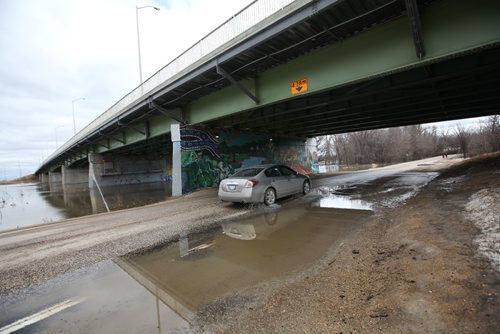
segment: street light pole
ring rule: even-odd
[[[142,6],[140,7],[136,6],[136,27],[137,35],[138,55],[139,70],[140,82],[141,86],[143,82],[142,70],[141,57],[140,42],[139,23],[139,17],[138,13],[140,9],[147,8],[152,8],[159,12],[160,8],[153,6]]]
[[[72,100],[72,107],[73,121],[74,131],[74,135],[76,134],[76,130],[75,115],[75,102],[79,101],[80,100],[86,100],[84,99],[86,98],[83,97],[79,98]]]

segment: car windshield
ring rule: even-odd
[[[248,169],[243,169],[234,174],[233,177],[251,177],[255,176],[263,170],[263,168],[246,168]]]

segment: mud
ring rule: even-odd
[[[309,274],[285,285],[268,295],[253,298],[257,293],[250,291],[244,292],[206,308],[200,315],[199,331],[254,333],[485,333],[497,333],[500,326],[500,310],[499,306],[500,276],[493,263],[479,251],[480,244],[476,240],[481,233],[466,208],[480,191],[499,191],[500,156],[496,156],[470,161],[450,169],[439,176],[435,175],[430,183],[398,206],[381,207],[360,232],[350,236],[326,264],[321,265]],[[371,198],[370,189],[389,187],[388,180],[379,179],[367,186],[363,195],[351,190],[351,194]],[[422,167],[418,172],[425,173],[432,172]],[[497,201],[488,210],[498,207]],[[496,227],[500,223],[496,215]],[[216,306],[230,304],[223,308]]]
[[[214,190],[203,191],[159,204],[0,234],[0,327],[43,309],[68,302],[75,305],[26,329],[40,333],[113,331],[122,332],[148,332],[165,330],[169,332],[277,333],[350,333],[495,333],[500,323],[499,301],[500,275],[494,268],[500,251],[497,246],[500,155],[460,163],[439,174],[441,170],[462,160],[435,159],[316,180],[312,194],[284,199],[272,208],[235,205],[217,202]]]

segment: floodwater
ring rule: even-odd
[[[359,199],[355,199],[344,195],[335,194],[346,187],[331,187],[323,186],[313,189],[312,192],[314,194],[319,194],[321,195],[317,201],[313,202],[313,205],[323,208],[349,209],[362,210],[366,210],[371,211],[372,207],[370,203]]]
[[[228,221],[208,231],[179,235],[177,240],[140,253],[132,254],[58,277],[42,285],[0,300],[0,333],[19,329],[25,332],[50,333],[58,332],[69,333],[117,332],[130,333],[185,333],[191,331],[200,314],[210,317],[212,310],[246,308],[246,303],[294,279],[308,275],[318,265],[333,265],[336,252],[347,237],[361,228],[372,217],[374,210],[383,207],[396,207],[406,202],[439,174],[430,172],[402,172],[398,170],[385,169],[380,171],[338,176],[334,178],[313,180],[316,186],[310,194],[297,200],[283,201],[274,209],[259,209],[250,217]]]
[[[295,206],[272,210],[265,209],[250,217],[226,222],[206,232],[179,236],[178,240],[139,254],[133,254],[102,264],[98,268],[51,281],[25,297],[12,302],[0,304],[0,332],[20,319],[23,324],[29,323],[23,317],[34,316],[36,322],[29,327],[29,331],[42,333],[63,332],[117,332],[136,333],[140,332],[179,333],[188,332],[197,312],[236,294],[251,296],[279,281],[283,281],[305,272],[323,259],[330,259],[344,239],[351,233],[361,227],[373,213],[367,209],[338,209],[320,206],[322,196],[311,195],[309,200]],[[56,309],[57,316],[44,317],[48,310]]]
[[[0,231],[39,224],[50,223],[64,219],[78,217],[107,211],[102,198],[97,189],[90,189],[84,186],[69,186],[63,187],[59,184],[49,184],[32,183],[28,184],[0,185]],[[102,188],[104,197],[111,211],[145,205],[162,201],[171,196],[171,185],[166,183],[149,183],[107,187]]]

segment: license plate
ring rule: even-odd
[[[228,185],[228,189],[231,191],[235,191],[237,187],[236,185]]]

